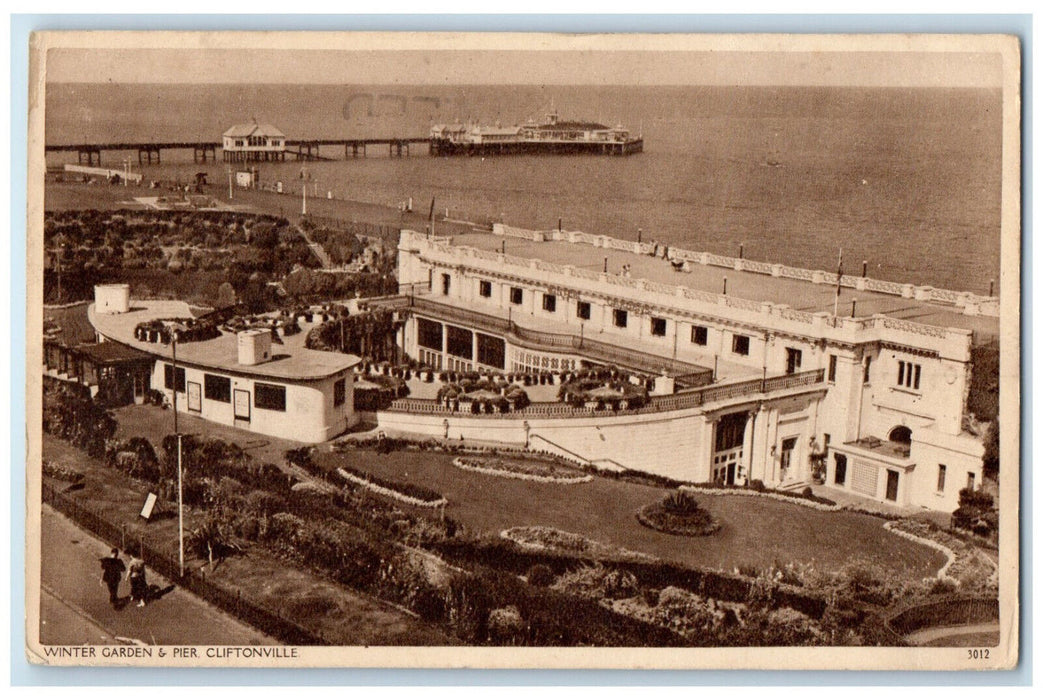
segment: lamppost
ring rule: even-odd
[[[233,199],[233,175],[231,166],[228,166],[227,170],[228,174],[229,192],[228,198],[231,200]]]
[[[183,510],[183,493],[182,436],[179,430],[178,421],[177,396],[178,388],[176,356],[177,338],[178,333],[177,329],[171,329],[172,360],[172,376],[171,381],[173,397],[172,401],[175,433],[177,442],[178,504],[178,530],[179,552],[179,568],[180,576],[184,578],[184,533]]]

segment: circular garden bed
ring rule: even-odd
[[[705,509],[700,507],[694,497],[684,491],[674,491],[659,501],[644,507],[637,512],[637,519],[641,524],[652,529],[669,534],[685,536],[707,536],[716,533],[721,527],[719,522]]]
[[[551,483],[571,484],[589,482],[593,477],[552,461],[542,460],[515,459],[499,457],[460,457],[453,460],[453,465],[465,470],[508,478]]]

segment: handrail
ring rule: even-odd
[[[819,384],[823,382],[825,371],[820,369],[805,372],[760,379],[745,380],[729,384],[712,385],[668,395],[649,397],[647,403],[639,408],[611,410],[606,408],[600,411],[592,408],[576,407],[560,402],[535,403],[518,410],[505,413],[470,413],[453,410],[434,399],[403,398],[393,401],[386,410],[393,412],[446,415],[490,419],[511,419],[539,417],[581,418],[606,415],[623,416],[659,413],[696,408],[714,402]]]
[[[531,434],[529,436],[530,450],[532,440],[538,438],[542,440],[546,443],[568,454],[585,465],[590,465],[592,462],[588,459],[569,449],[539,434]]]

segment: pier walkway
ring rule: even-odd
[[[161,162],[161,152],[165,150],[192,150],[194,162],[203,163],[217,160],[216,152],[222,149],[222,141],[183,141],[137,142],[127,142],[55,144],[45,144],[45,153],[77,153],[79,165],[100,166],[102,152],[124,151],[136,151],[139,164],[149,164]],[[257,156],[263,154],[269,160],[285,160],[287,155],[298,160],[332,160],[327,156],[320,155],[320,147],[343,147],[344,158],[366,157],[368,148],[387,146],[389,157],[402,157],[411,155],[411,147],[430,144],[429,137],[390,137],[368,139],[348,138],[306,139],[286,139],[286,151],[256,151]],[[239,160],[233,157],[247,155],[242,152],[223,152],[224,161]],[[429,149],[425,148],[419,151],[427,155]]]

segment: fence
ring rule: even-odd
[[[231,591],[208,580],[199,572],[188,570],[182,578],[177,554],[155,545],[142,536],[128,533],[125,526],[112,523],[95,511],[59,492],[54,486],[44,483],[42,487],[43,502],[49,504],[82,527],[109,544],[124,549],[138,548],[140,558],[156,572],[260,631],[287,644],[296,645],[331,645],[321,635],[305,628],[256,602],[242,596],[239,590]]]
[[[701,264],[812,282],[818,279],[824,284],[836,285],[837,275],[833,273],[746,259],[668,246],[670,258],[692,261]],[[535,231],[498,224],[493,229],[497,234],[539,241],[554,239],[619,250],[633,251],[637,243],[608,236],[593,235],[580,232],[570,232],[566,235],[555,236],[556,232]],[[868,291],[897,296],[908,296],[910,289],[918,286],[865,277],[844,274],[841,278],[841,286],[858,289],[861,284]],[[925,288],[928,301],[959,306],[965,301],[996,302],[997,298],[952,290]],[[997,315],[990,306],[982,311],[983,315]],[[641,246],[642,253],[646,251],[646,246]]]
[[[999,621],[999,603],[997,599],[972,596],[952,596],[913,606],[893,615],[887,622],[887,626],[899,635],[907,635],[922,629]]]
[[[649,397],[647,403],[639,408],[621,408],[613,409],[607,405],[602,409],[576,407],[563,403],[536,403],[519,410],[503,413],[470,413],[469,408],[462,411],[455,410],[434,399],[403,398],[392,402],[387,410],[399,413],[453,415],[466,417],[501,419],[544,418],[583,418],[599,415],[623,416],[666,412],[698,407],[708,403],[775,391],[814,385],[822,383],[825,371],[820,369],[763,379],[747,380],[730,384],[707,386],[680,392],[670,395]]]

